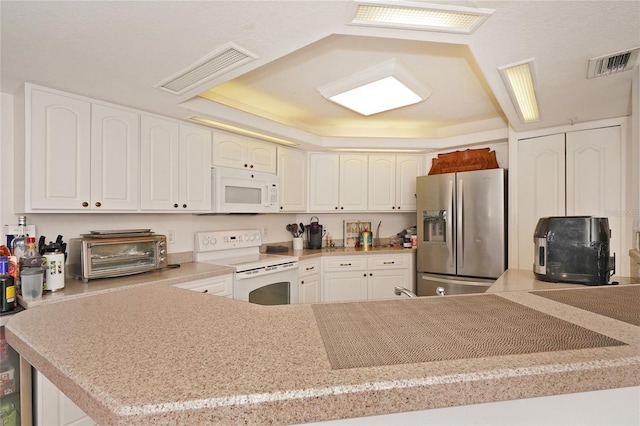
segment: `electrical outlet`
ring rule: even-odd
[[[172,244],[176,241],[175,240],[174,230],[168,230],[166,234],[167,239],[167,243]]]
[[[267,237],[268,235],[268,227],[266,226],[264,226],[262,230],[262,238]]]

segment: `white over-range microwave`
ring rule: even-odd
[[[279,211],[279,179],[275,174],[222,167],[212,167],[212,213],[270,213]]]

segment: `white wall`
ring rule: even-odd
[[[311,214],[213,215],[166,214],[61,214],[40,213],[27,215],[28,224],[36,224],[37,236],[44,235],[49,240],[54,241],[58,235],[62,235],[65,241],[92,230],[105,229],[149,228],[155,232],[163,234],[172,229],[175,235],[175,243],[169,245],[168,249],[169,253],[189,252],[193,250],[194,232],[225,229],[256,228],[263,232],[263,243],[290,241],[292,236],[285,228],[288,223],[310,223]],[[2,92],[0,108],[1,119],[0,124],[0,224],[17,224],[18,218],[14,211],[14,191],[22,189],[14,187],[14,171],[20,173],[21,164],[14,164],[14,115],[13,96]],[[396,213],[378,214],[317,214],[320,223],[332,234],[334,239],[342,240],[342,221],[346,219],[368,221],[377,224],[382,221],[380,236],[387,238],[407,227],[415,224],[415,214],[400,214]],[[7,243],[2,226],[0,244]]]

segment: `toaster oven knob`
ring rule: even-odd
[[[159,260],[160,263],[164,263],[165,262],[165,258],[164,257],[160,257]]]
[[[166,254],[166,250],[162,249],[158,252],[162,255]]]

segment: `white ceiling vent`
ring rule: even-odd
[[[609,75],[618,72],[632,69],[636,62],[640,48],[638,47],[630,50],[618,52],[589,60],[588,69],[588,78],[592,78]]]
[[[229,43],[220,48],[159,83],[155,87],[168,91],[176,95],[179,95],[193,88],[242,65],[252,61],[258,58],[258,56],[232,43]]]

